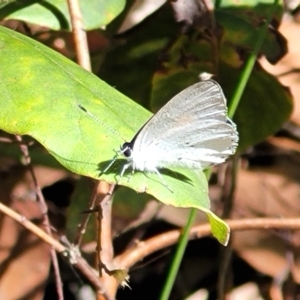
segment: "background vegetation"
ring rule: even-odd
[[[0,125],[1,131],[0,158],[0,208],[1,212],[0,251],[1,270],[0,291],[1,299],[122,299],[194,299],[232,299],[237,292],[239,299],[282,299],[295,298],[299,295],[298,235],[295,229],[299,228],[298,145],[298,116],[297,112],[298,82],[299,54],[297,46],[298,22],[298,4],[265,1],[219,2],[214,3],[184,0],[164,2],[130,1],[82,1],[79,11],[75,1],[56,1],[43,2],[4,2],[0,4],[1,27],[0,32],[1,95]],[[192,186],[179,178],[169,176],[171,171],[162,172],[173,194],[156,182],[155,175],[134,174],[130,180],[122,178],[117,189],[113,184],[123,161],[118,161],[98,183],[99,173],[110,161],[124,140],[129,141],[148,118],[178,92],[198,81],[201,72],[214,74],[228,100],[229,112],[238,128],[240,141],[237,155],[227,164],[211,170],[209,198],[204,174],[180,169],[182,176],[191,179]],[[186,229],[185,237],[190,239],[174,283],[165,281],[172,276],[168,271],[182,227]],[[230,242],[226,248],[209,236],[211,232],[221,243],[226,244],[227,226],[218,216],[225,218],[232,232]],[[205,213],[187,208],[198,208],[206,213],[212,227],[208,225]],[[81,110],[78,105],[83,105],[95,118]],[[123,281],[130,274],[129,289]],[[125,289],[117,289],[122,281]]]

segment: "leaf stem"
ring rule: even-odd
[[[262,27],[258,32],[257,42],[254,46],[254,48],[249,57],[241,74],[240,79],[235,90],[232,98],[230,104],[228,111],[228,115],[231,119],[235,113],[250,76],[260,50],[262,46],[266,36],[268,28],[272,18],[276,11],[279,0],[274,0],[273,6],[271,8],[268,17],[265,21]]]
[[[180,266],[189,238],[189,233],[195,219],[197,211],[197,209],[193,208],[190,212],[187,223],[183,229],[178,241],[174,257],[173,257],[170,268],[168,274],[167,279],[165,284],[161,295],[159,299],[161,300],[165,300],[169,299],[170,294]]]

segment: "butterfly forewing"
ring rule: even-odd
[[[144,161],[147,170],[147,165],[159,168],[169,166],[185,166],[191,168],[203,168],[214,163],[221,163],[230,155],[234,153],[237,145],[238,137],[235,126],[231,121],[227,121],[227,115],[226,100],[220,87],[216,82],[210,80],[200,82],[186,89],[174,97],[151,118],[138,133],[134,140],[133,147],[132,160],[137,162],[137,166],[141,165],[140,162]]]
[[[145,146],[153,141],[158,139],[165,140],[165,137],[170,135],[172,129],[180,131],[180,128],[188,125],[190,126],[194,122],[200,122],[200,125],[204,125],[203,121],[207,119],[218,120],[225,122],[226,118],[226,100],[218,84],[213,81],[204,81],[195,84],[175,96],[164,106],[147,122],[139,133],[137,138],[141,145]],[[194,124],[200,129],[199,124]]]

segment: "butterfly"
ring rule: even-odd
[[[144,124],[130,142],[125,142],[121,147],[120,152],[124,155],[128,162],[124,165],[120,174],[122,176],[127,169],[150,172],[154,172],[163,180],[158,170],[162,168],[175,167],[182,167],[190,169],[204,169],[210,165],[223,163],[228,157],[234,154],[238,145],[238,133],[235,125],[227,116],[226,99],[219,84],[212,80],[206,80],[197,83],[187,88],[175,96]]]
[[[158,169],[172,167],[180,167],[198,170],[202,170],[211,165],[223,163],[228,157],[234,154],[238,145],[239,138],[236,126],[227,116],[227,112],[226,99],[219,84],[212,79],[201,81],[185,89],[174,97],[146,122],[135,135],[130,142],[125,142],[120,148],[120,150],[110,163],[101,173],[105,173],[117,159],[120,153],[128,160],[123,166],[120,175],[122,177],[128,168],[143,172],[155,172],[166,186]],[[80,108],[97,120],[97,118],[87,111],[83,106],[79,105]]]

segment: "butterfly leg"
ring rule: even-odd
[[[105,168],[105,169],[100,171],[99,177],[105,173],[106,173],[106,172],[114,163],[117,159],[118,157],[118,152],[114,157]]]
[[[125,172],[128,168],[132,166],[132,162],[128,162],[127,164],[124,164],[120,173],[119,176],[122,178]],[[128,183],[129,181],[131,177],[132,176],[128,177]],[[134,172],[134,170],[132,170],[132,175]]]
[[[172,193],[174,192],[169,188],[167,184],[159,172],[158,169],[155,168],[154,171],[158,176],[160,179],[163,185]]]

